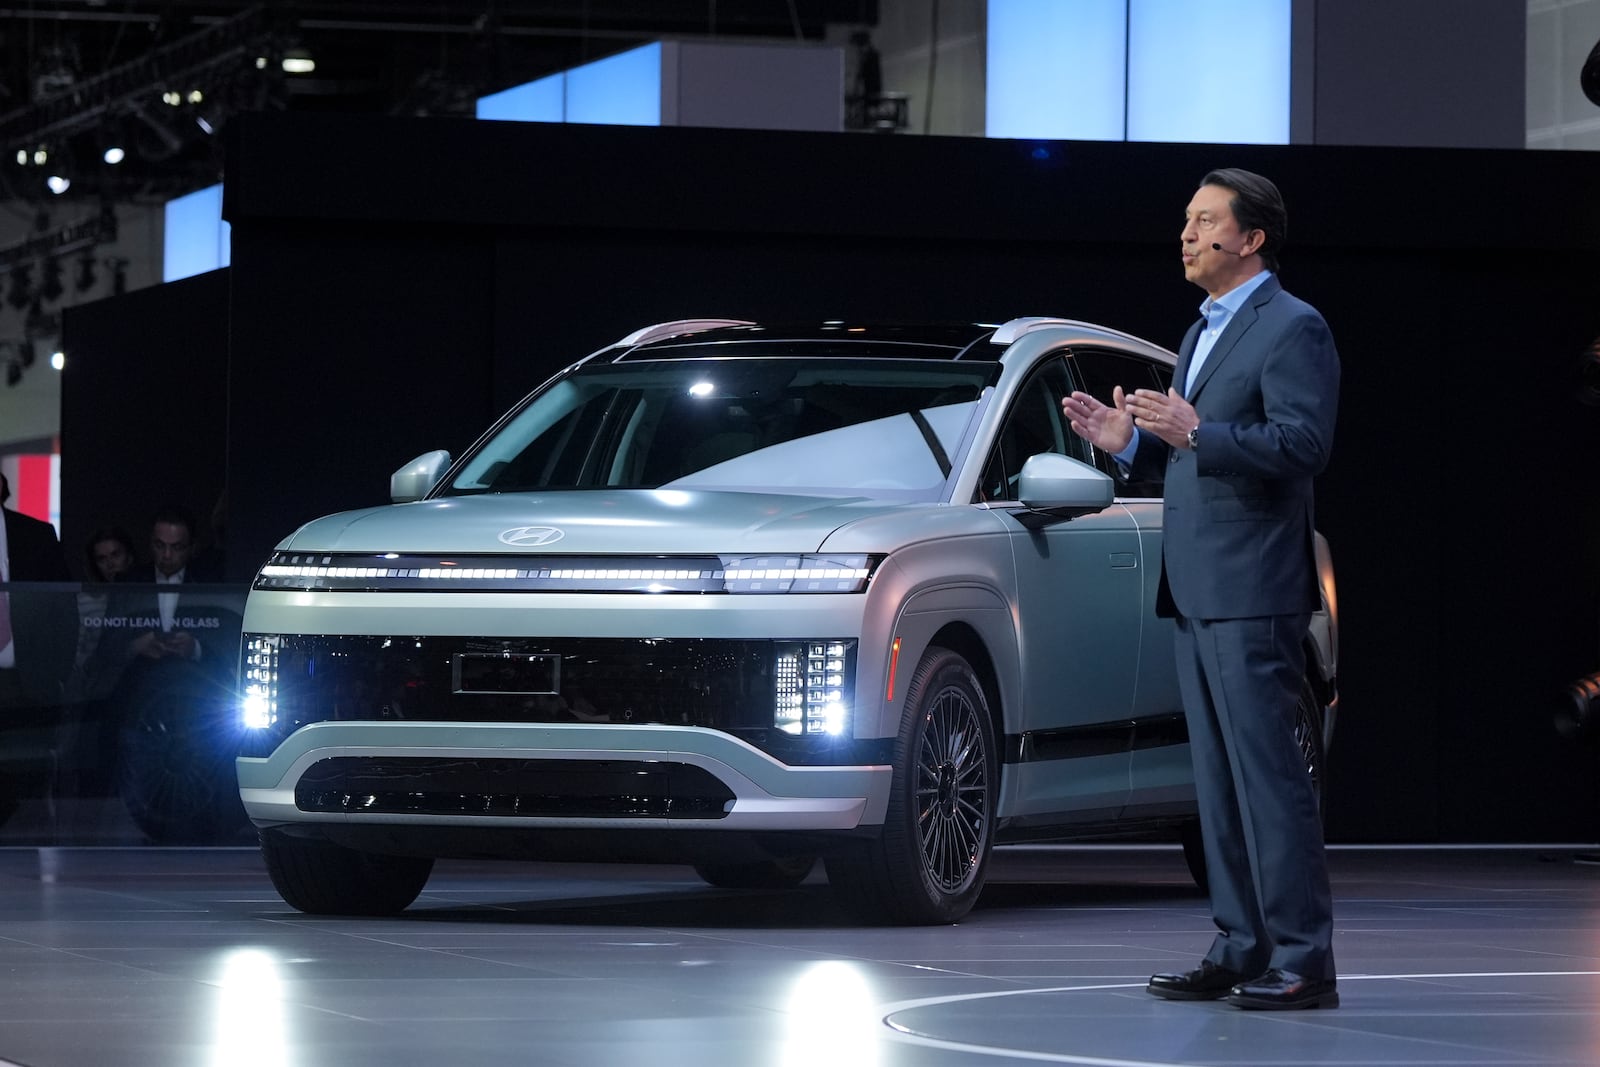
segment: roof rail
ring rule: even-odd
[[[614,347],[634,346],[677,336],[721,327],[755,325],[755,323],[747,320],[723,319],[708,319],[675,320],[644,327],[631,333],[615,343]]]
[[[992,343],[1009,345],[1025,334],[1038,329],[1063,326],[1082,326],[1087,324],[1080,321],[1054,317],[1034,316],[1025,316],[1011,319],[997,328],[991,339]]]
[[[1121,337],[1147,345],[1152,343],[1128,332],[1099,324],[1064,318],[1034,316],[1015,318],[1000,326],[991,337],[992,343],[1009,345],[1025,334],[1041,329],[1063,327],[1092,330],[1096,333]]]

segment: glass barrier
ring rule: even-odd
[[[133,583],[110,585],[17,582],[0,584],[8,599],[15,665],[0,668],[0,845],[250,844],[255,840],[238,797],[232,759],[240,738],[235,693],[241,623],[247,588],[239,585]]]

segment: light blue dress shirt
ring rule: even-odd
[[[1236,312],[1257,288],[1273,275],[1271,270],[1262,270],[1230,291],[1217,298],[1207,297],[1198,308],[1206,324],[1200,331],[1183,386],[1182,394],[1187,397],[1208,355]],[[1113,457],[1124,471],[1130,469],[1139,444],[1140,430],[1136,427],[1127,447]]]

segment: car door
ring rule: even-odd
[[[1140,649],[1133,696],[1133,735],[1130,762],[1130,801],[1149,814],[1166,805],[1186,806],[1193,798],[1193,774],[1174,661],[1172,620],[1157,617],[1154,610],[1160,574],[1162,542],[1162,484],[1159,477],[1134,482],[1126,479],[1111,457],[1097,451],[1093,461],[1116,480],[1118,501],[1128,510],[1137,528],[1142,579]],[[1080,388],[1109,405],[1116,385],[1129,392],[1138,387],[1165,391],[1171,382],[1171,367],[1136,354],[1108,348],[1077,347],[1067,363]]]
[[[1088,462],[1090,449],[1071,429],[1059,405],[1071,386],[1063,356],[1054,355],[1034,370],[1013,398],[985,464],[980,491],[1007,527],[1015,567],[1017,628],[1022,668],[1022,706],[1008,728],[1007,811],[1014,825],[1115,817],[1126,799],[1132,707],[1138,652],[1142,582],[1138,531],[1127,509],[1119,505],[1068,520],[1040,521],[1015,499],[1021,466],[1030,455],[1051,451]]]

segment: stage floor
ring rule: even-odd
[[[1053,1063],[1112,1067],[1600,1064],[1600,869],[1575,845],[1534,848],[1336,848],[1332,852],[1342,1007],[1335,1011],[1243,1012],[1220,1003],[1168,1003],[1143,992],[1150,972],[1192,967],[1211,941],[1209,915],[1175,848],[1098,846],[1000,849],[981,905],[959,926],[873,929],[852,924],[831,900],[820,868],[802,888],[785,893],[713,890],[683,867],[441,863],[419,902],[401,917],[380,920],[312,919],[282,904],[252,849],[0,848],[0,1063],[41,1067],[407,1067],[411,1065],[627,1067],[932,1067]]]

